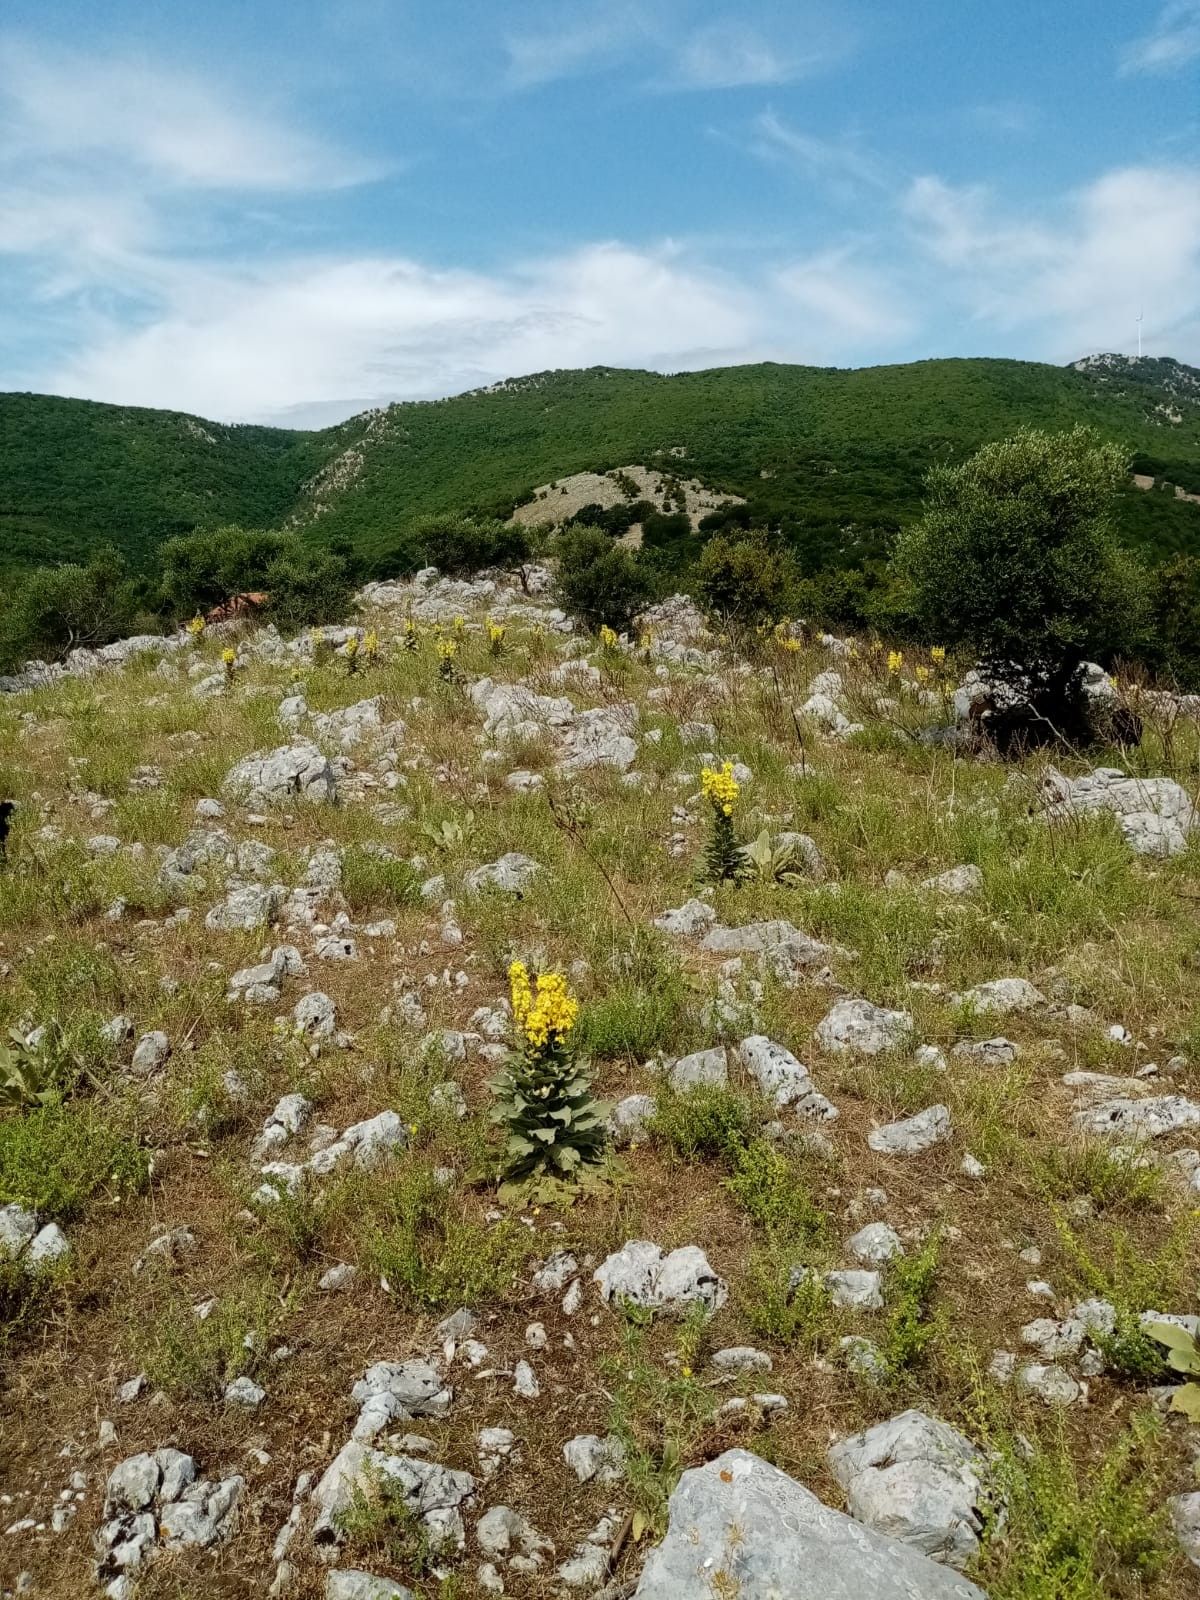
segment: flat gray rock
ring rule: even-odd
[[[948,1140],[952,1133],[951,1113],[945,1105],[938,1104],[930,1107],[906,1119],[874,1129],[868,1135],[868,1146],[877,1153],[889,1155],[909,1155],[918,1154],[936,1144]]]
[[[731,1449],[714,1460],[684,1473],[670,1499],[668,1532],[662,1544],[650,1554],[635,1593],[639,1600],[699,1600],[716,1593],[719,1576],[736,1600],[987,1600],[981,1589],[904,1544],[876,1532],[824,1504],[794,1479],[745,1450]]]
[[[699,1246],[685,1246],[666,1254],[654,1242],[638,1240],[628,1242],[604,1261],[593,1275],[604,1301],[608,1304],[625,1302],[677,1316],[684,1316],[692,1306],[699,1304],[714,1312],[724,1304],[728,1294],[727,1285],[713,1270]]]
[[[417,1600],[410,1589],[390,1579],[378,1577],[358,1569],[342,1569],[328,1573],[325,1589],[325,1600]]]
[[[226,794],[255,806],[301,801],[308,803],[331,803],[337,799],[337,785],[329,759],[316,745],[308,741],[298,741],[269,752],[255,752],[234,765],[227,774],[223,786]]]

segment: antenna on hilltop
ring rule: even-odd
[[[1143,312],[1140,308],[1136,319],[1138,346],[1137,353],[1139,361],[1142,357],[1142,334]]]

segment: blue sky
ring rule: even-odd
[[[1065,361],[1096,349],[1134,349],[1140,307],[1147,350],[1200,363],[1200,0],[874,0],[287,0],[6,0],[0,16],[0,386],[187,409],[218,418],[314,423],[395,398],[433,397],[544,367],[608,363],[670,370],[766,358],[843,366],[967,353]]]

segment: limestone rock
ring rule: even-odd
[[[331,803],[337,799],[337,784],[329,759],[316,745],[308,741],[299,741],[268,752],[255,752],[234,765],[225,777],[223,788],[228,795],[254,806],[260,806],[297,801],[309,803]]]
[[[868,1145],[877,1153],[889,1155],[911,1155],[920,1153],[935,1144],[949,1139],[952,1134],[952,1123],[949,1108],[938,1103],[910,1117],[872,1130],[868,1135]]]
[[[728,1292],[725,1282],[713,1270],[698,1246],[684,1246],[665,1255],[660,1246],[649,1241],[630,1241],[604,1261],[594,1274],[605,1304],[624,1301],[677,1316],[685,1315],[693,1305],[699,1304],[714,1312],[724,1305]]]
[[[833,1445],[826,1456],[832,1472],[845,1491],[851,1515],[881,1533],[887,1534],[936,1560],[962,1568],[976,1552],[984,1523],[983,1510],[987,1498],[985,1457],[968,1439],[945,1423],[917,1410],[910,1410]]]
[[[983,1591],[910,1547],[863,1526],[825,1505],[794,1479],[749,1452],[735,1448],[700,1467],[685,1472],[671,1497],[667,1537],[649,1556],[636,1592],[637,1600],[693,1600],[714,1590],[714,1576],[725,1573],[739,1600],[941,1600],[986,1600]]]
[[[837,1002],[817,1026],[815,1036],[822,1048],[831,1053],[872,1055],[904,1046],[912,1033],[911,1013],[881,1008],[862,998],[853,998]]]

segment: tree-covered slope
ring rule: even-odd
[[[78,558],[100,543],[112,542],[136,564],[144,562],[162,539],[194,528],[235,521],[256,525],[275,525],[289,512],[301,484],[328,455],[336,429],[320,435],[261,427],[220,425],[177,413],[20,393],[0,394],[0,565],[15,566]]]
[[[9,564],[76,555],[100,538],[112,539],[139,562],[168,533],[226,521],[298,525],[315,539],[344,534],[377,563],[403,561],[413,550],[405,532],[423,514],[471,509],[504,514],[536,485],[570,473],[638,462],[670,467],[751,499],[753,515],[784,524],[814,563],[855,561],[880,551],[889,533],[916,512],[929,465],[958,457],[1025,424],[1054,429],[1085,421],[1136,453],[1138,470],[1189,488],[1200,486],[1200,373],[1174,362],[1098,356],[1071,368],[1004,360],[940,360],[865,369],[827,369],[764,364],[669,376],[605,368],[539,374],[442,401],[398,404],[316,433],[209,424],[183,415],[25,395],[0,396],[0,535]],[[1126,537],[1156,555],[1200,547],[1200,509],[1167,493],[1131,489],[1120,508]]]

